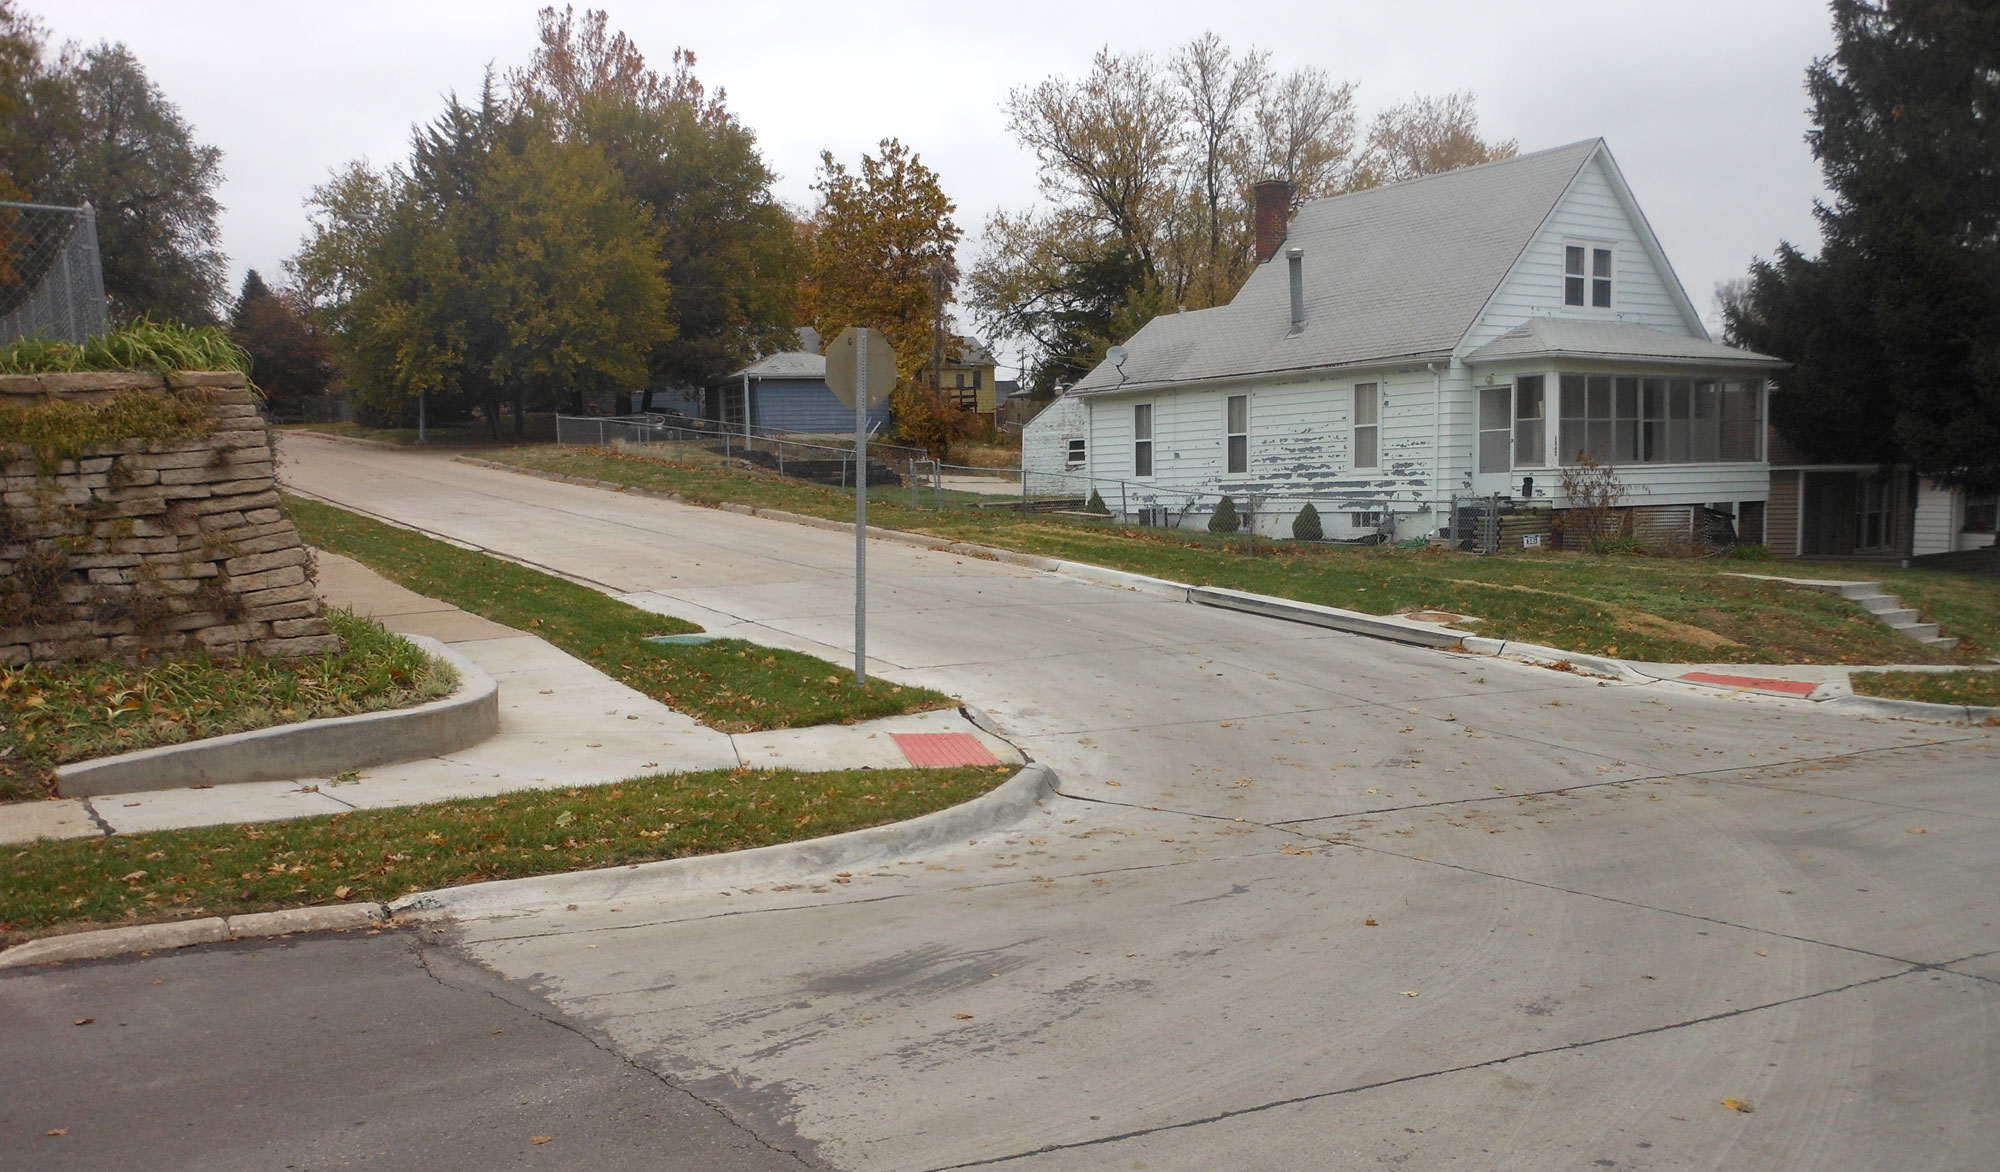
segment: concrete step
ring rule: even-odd
[[[1955,650],[1961,641],[1958,637],[1949,637],[1939,636],[1921,641],[1926,645],[1941,651],[1948,651]]]
[[[1872,582],[1854,582],[1840,583],[1836,588],[1841,597],[1853,600],[1884,596],[1880,580]]]
[[[1915,609],[1906,608],[1875,611],[1873,612],[1880,621],[1893,628],[1899,628],[1904,625],[1918,622],[1921,618],[1921,612]]]
[[[1891,629],[1917,641],[1927,643],[1939,637],[1940,626],[1936,623],[1922,623],[1910,622],[1899,624],[1890,624]]]
[[[1876,594],[1850,599],[1869,611],[1879,614],[1897,609],[1901,606],[1900,600],[1897,596],[1885,594]]]

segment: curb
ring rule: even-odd
[[[1588,654],[1568,652],[1536,644],[1467,635],[1462,641],[1466,651],[1476,654],[1513,659],[1536,666],[1549,667],[1565,662],[1578,669],[1632,683],[1648,684],[1662,682],[1659,678],[1640,672],[1625,661]]]
[[[233,940],[265,938],[303,932],[343,931],[374,926],[388,920],[388,909],[380,903],[355,903],[311,907],[90,931],[33,940],[0,952],[0,970],[106,958],[142,952],[163,951]]]
[[[1188,587],[1188,602],[1219,608],[1313,625],[1369,637],[1434,649],[1452,649],[1469,642],[1460,634],[1388,616],[1379,616],[1225,588]]]
[[[736,886],[838,867],[849,867],[976,837],[1023,818],[1058,792],[1056,775],[1044,765],[1032,764],[992,791],[953,807],[903,822],[821,838],[726,853],[448,888],[411,895],[389,906],[393,915],[423,918],[487,917],[636,897],[657,897],[663,890]]]
[[[2000,720],[2000,708],[1939,704],[1842,693],[1817,701],[1821,706],[1857,715],[1977,725]]]
[[[329,776],[341,771],[446,754],[480,743],[498,731],[498,682],[459,653],[428,636],[404,636],[434,657],[448,662],[459,672],[460,686],[453,694],[415,707],[319,719],[131,752],[62,766],[56,770],[58,792],[65,797],[90,797],[210,785]]]

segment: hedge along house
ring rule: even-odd
[[[1129,520],[1200,524],[1223,496],[1263,499],[1256,528],[1280,536],[1310,500],[1333,538],[1386,529],[1403,539],[1437,532],[1455,495],[1507,495],[1563,510],[1563,469],[1584,453],[1611,466],[1644,532],[1694,531],[1705,505],[1737,515],[1749,539],[1758,540],[1769,478],[1763,445],[1766,376],[1779,360],[1712,343],[1604,142],[1590,141],[1306,204],[1289,223],[1289,189],[1277,182],[1257,185],[1257,268],[1229,305],[1155,318],[1125,345],[1122,365],[1101,363],[1026,429],[1024,469],[1045,470],[1063,492],[1094,491]]]

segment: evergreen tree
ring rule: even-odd
[[[1807,71],[1815,128],[1808,137],[1834,199],[1816,207],[1824,247],[1811,259],[1786,242],[1771,261],[1754,263],[1749,294],[1726,314],[1730,339],[1794,362],[1771,406],[1774,420],[1816,460],[1906,463],[1923,475],[1981,492],[2000,488],[2000,5],[1987,0],[1834,0],[1837,49]]]

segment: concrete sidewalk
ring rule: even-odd
[[[968,735],[1001,763],[1025,763],[1023,754],[955,709],[857,723],[729,735],[706,727],[601,673],[536,636],[517,631],[405,589],[351,559],[322,552],[319,556],[319,586],[326,601],[375,618],[393,631],[436,637],[492,675],[500,684],[500,728],[492,739],[459,753],[366,769],[359,774],[0,805],[0,843],[284,819],[537,789],[602,784],[648,774],[754,767],[811,770],[912,767],[927,742],[897,739],[915,734],[958,734],[951,743],[965,748]]]

